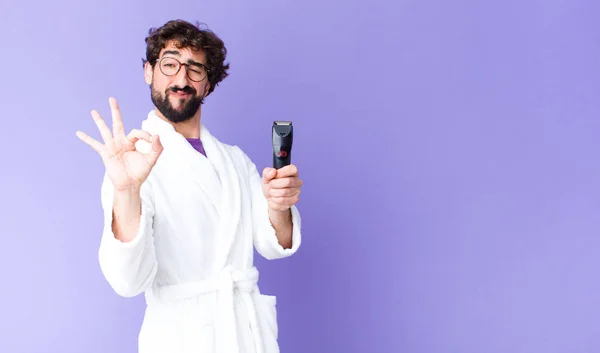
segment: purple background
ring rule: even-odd
[[[295,257],[281,261],[258,261],[263,291],[278,296],[282,353],[361,352],[460,353],[572,353],[600,351],[600,99],[600,31],[597,0],[429,1],[178,1],[35,1],[2,0],[0,5],[2,122],[1,227],[3,243],[0,252],[0,351],[15,353],[53,352],[134,353],[144,305],[142,297],[127,300],[114,294],[100,274],[97,257],[102,220],[99,195],[103,166],[97,154],[74,136],[77,129],[99,136],[88,111],[98,109],[109,121],[108,96],[118,97],[127,129],[136,128],[152,106],[141,66],[147,29],[174,18],[204,21],[227,42],[232,75],[207,99],[203,119],[221,140],[241,146],[262,169],[270,163],[270,127],[274,119],[293,120],[297,130],[292,161],[299,166],[305,185],[300,206],[304,221],[304,245]]]

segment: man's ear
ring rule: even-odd
[[[153,74],[153,69],[149,62],[146,62],[144,66],[144,73],[145,81],[149,86],[152,82]]]

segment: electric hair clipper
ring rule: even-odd
[[[291,154],[293,139],[293,127],[291,121],[274,121],[272,129],[273,157],[273,168],[279,169],[287,165],[291,164]]]

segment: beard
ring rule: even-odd
[[[193,87],[187,86],[183,88],[176,87],[172,87],[166,90],[164,96],[157,90],[155,90],[153,84],[151,86],[151,98],[158,111],[164,115],[168,120],[174,123],[180,123],[189,120],[195,115],[199,108],[204,102],[204,96],[200,96]],[[179,101],[180,105],[179,108],[174,108],[169,99],[169,95],[179,91],[190,94],[191,96],[186,103],[186,98],[180,98]]]

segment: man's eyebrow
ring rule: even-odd
[[[194,65],[196,65],[206,67],[206,65],[199,62],[197,62],[191,59],[188,59],[188,63]]]
[[[180,52],[175,50],[167,50],[163,52],[163,55],[172,54],[172,55],[181,56]],[[188,59],[187,63],[190,64],[199,66],[206,67],[206,65],[200,62],[195,61],[191,59]]]
[[[163,51],[163,55],[170,54],[178,56],[180,56],[180,52],[175,50],[168,50],[164,52]]]

